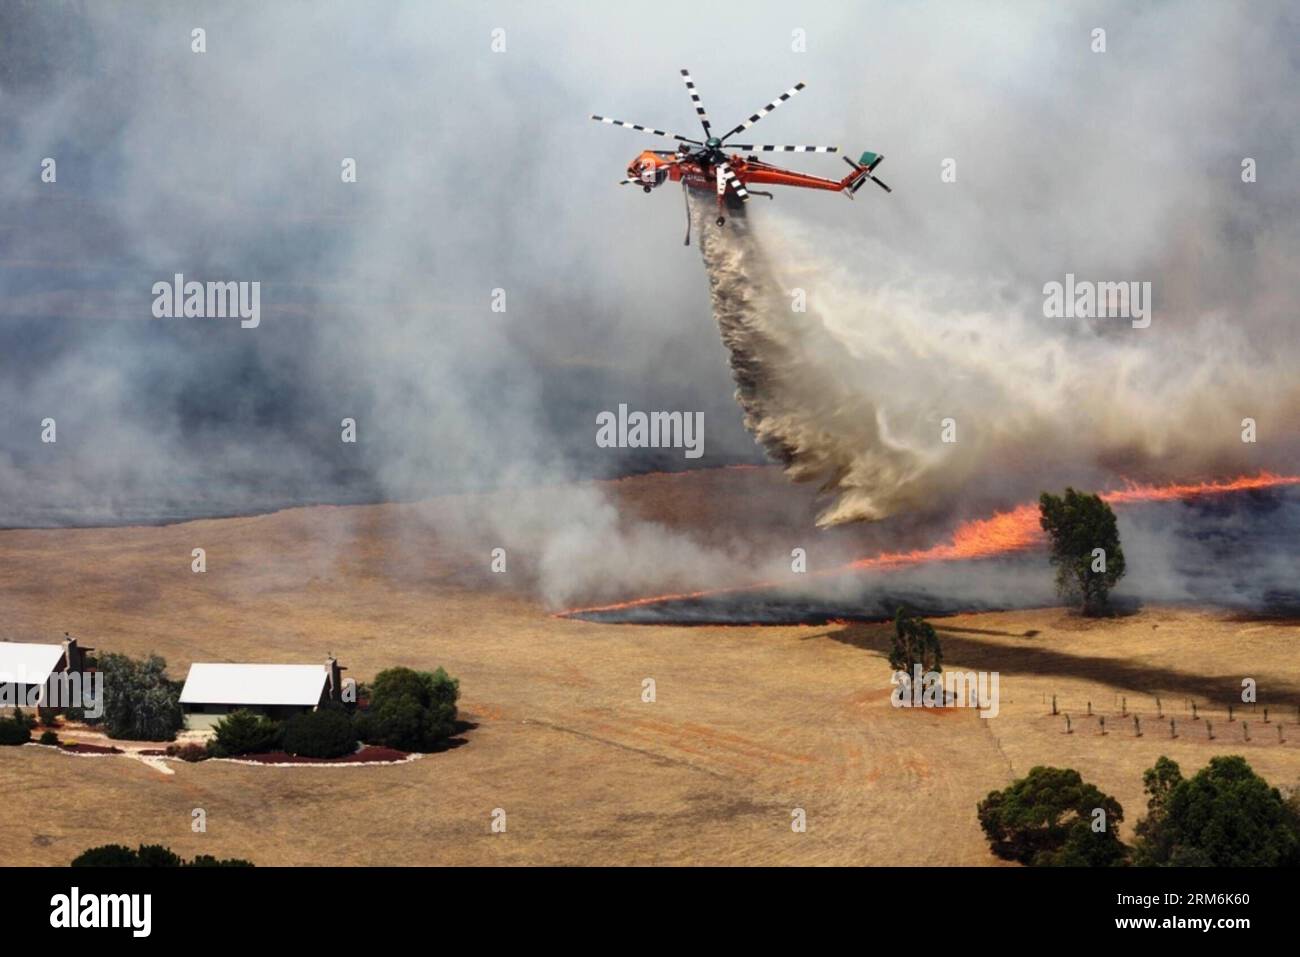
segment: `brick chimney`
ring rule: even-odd
[[[326,658],[325,666],[328,674],[327,683],[327,693],[329,700],[339,703],[342,699],[342,679],[341,672],[347,669],[340,666],[336,658],[331,655]]]
[[[79,673],[85,670],[85,652],[93,649],[80,647],[76,638],[66,633],[63,642],[65,670],[69,673]]]

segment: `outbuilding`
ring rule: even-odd
[[[179,699],[188,729],[210,728],[232,711],[249,710],[279,720],[307,711],[314,711],[326,702],[343,700],[342,666],[332,656],[323,664],[195,663],[191,666]]]

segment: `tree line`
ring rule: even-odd
[[[1243,756],[1217,756],[1193,776],[1184,777],[1178,763],[1163,755],[1143,775],[1147,814],[1135,825],[1132,845],[1120,841],[1116,827],[1124,818],[1123,806],[1071,769],[1039,766],[1001,791],[993,791],[976,807],[979,821],[995,856],[1030,866],[1112,866],[1181,867],[1300,866],[1300,788],[1285,794],[1254,772]]]

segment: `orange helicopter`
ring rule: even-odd
[[[839,192],[851,198],[868,179],[889,193],[891,188],[872,174],[885,157],[874,152],[863,152],[856,163],[844,156],[853,171],[842,180],[834,180],[783,169],[762,161],[756,156],[727,155],[724,150],[807,153],[837,153],[839,147],[738,144],[725,142],[731,137],[749,128],[805,88],[806,84],[800,82],[720,137],[714,135],[698,91],[688,70],[682,69],[681,74],[704,131],[704,140],[696,140],[671,132],[598,115],[590,116],[595,121],[676,139],[680,144],[675,151],[645,150],[627,167],[627,176],[619,185],[640,185],[646,193],[668,181],[681,182],[684,188],[716,193],[719,213],[716,222],[719,227],[725,224],[725,207],[741,207],[753,194],[773,198],[771,193],[754,190],[753,185],[782,185]],[[686,241],[689,245],[689,216]]]

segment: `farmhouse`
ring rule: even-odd
[[[80,706],[80,677],[86,667],[85,652],[93,650],[79,646],[76,639],[65,635],[65,640],[59,644],[0,641],[0,707],[61,707]],[[73,675],[78,679],[74,682],[59,682],[61,677],[72,679]],[[74,701],[63,700],[67,693],[73,693]],[[76,688],[68,691],[74,683]]]
[[[236,710],[250,710],[279,720],[307,711],[313,711],[326,702],[343,700],[342,668],[334,657],[328,657],[324,665],[236,663],[195,663],[191,666],[179,699],[189,729],[211,728],[224,716]]]

